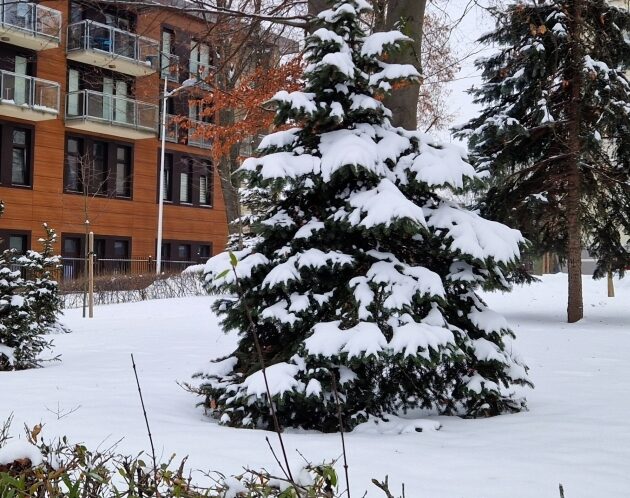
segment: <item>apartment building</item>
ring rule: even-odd
[[[164,78],[172,91],[192,74],[205,75],[212,64],[213,51],[206,39],[207,25],[199,18],[158,8],[145,8],[137,13],[112,3],[60,0],[38,2],[0,0],[0,198],[7,206],[0,222],[1,248],[12,247],[20,251],[37,247],[43,221],[54,227],[61,239],[60,253],[67,258],[82,257],[87,218],[94,234],[97,259],[156,258],[160,156],[160,115]],[[186,90],[168,99],[165,157],[164,212],[162,259],[174,261],[201,261],[224,248],[227,235],[226,216],[219,179],[208,156],[211,144],[197,132],[209,118],[202,116]],[[189,118],[183,126],[172,115]]]

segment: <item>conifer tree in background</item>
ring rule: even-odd
[[[40,366],[42,361],[39,357],[44,350],[51,348],[51,341],[44,336],[55,328],[62,304],[58,294],[58,285],[51,272],[58,267],[59,259],[54,253],[53,247],[56,242],[56,233],[44,223],[45,238],[39,240],[43,245],[42,253],[30,250],[26,254],[21,255],[10,249],[0,254],[0,370],[19,370]]]
[[[399,32],[376,33],[367,37],[357,16],[370,8],[365,0],[338,1],[318,15],[318,28],[308,37],[304,91],[276,93],[277,125],[290,124],[296,127],[266,136],[259,147],[260,157],[246,159],[241,169],[247,173],[250,187],[282,193],[254,228],[254,244],[234,254],[238,261],[232,272],[228,252],[212,257],[206,265],[207,289],[219,294],[214,306],[226,330],[237,330],[240,340],[234,353],[213,362],[209,370],[198,375],[206,402],[223,424],[248,427],[272,427],[265,385],[248,318],[251,314],[260,343],[275,409],[282,425],[333,431],[338,430],[335,384],[339,392],[344,423],[351,428],[367,419],[418,407],[482,417],[523,408],[523,401],[510,391],[514,384],[527,384],[526,371],[506,343],[512,335],[504,319],[486,307],[474,290],[483,284],[507,289],[504,273],[511,271],[519,255],[520,232],[475,215],[439,194],[445,190],[459,191],[475,173],[456,147],[439,145],[424,135],[391,126],[390,113],[377,98],[418,72],[411,66],[384,63],[387,52],[410,40]]]
[[[539,252],[554,251],[568,260],[569,285],[568,322],[575,322],[583,317],[581,282],[581,251],[584,246],[597,259],[596,278],[610,272],[623,273],[630,261],[630,253],[623,243],[621,233],[630,233],[630,87],[625,71],[630,67],[630,47],[627,36],[630,29],[630,15],[627,10],[612,6],[605,0],[545,0],[537,2],[515,3],[495,11],[497,29],[480,40],[500,47],[499,52],[476,63],[483,72],[484,85],[472,91],[476,102],[484,105],[483,112],[463,128],[461,134],[468,137],[471,151],[479,169],[488,173],[488,189],[483,200],[482,215],[520,229]]]

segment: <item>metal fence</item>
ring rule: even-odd
[[[94,258],[94,273],[95,277],[126,275],[131,275],[154,274],[156,271],[156,260],[152,258],[142,259],[124,259]],[[63,257],[59,271],[59,280],[72,280],[86,277],[87,264],[85,258],[73,258]],[[162,273],[169,274],[175,274],[180,273],[189,266],[198,264],[201,262],[191,261],[162,261],[161,266]]]
[[[60,88],[59,83],[34,77],[3,70],[0,70],[0,103],[13,105],[56,114],[59,110]]]
[[[33,3],[20,1],[13,1],[15,2],[0,3],[0,24],[25,31],[35,36],[41,36],[56,41],[58,44],[60,39],[61,19],[61,12],[57,10]]]

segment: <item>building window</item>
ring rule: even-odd
[[[210,258],[212,254],[211,245],[209,244],[200,244],[198,247],[198,259],[202,261],[204,261]]]
[[[129,240],[114,240],[113,247],[113,252],[114,258],[121,259],[125,259],[129,258]]]
[[[179,244],[178,247],[178,260],[181,261],[190,261],[191,249],[191,248],[190,244]]]
[[[0,184],[5,186],[28,187],[32,186],[31,174],[32,170],[32,158],[31,129],[20,126],[16,126],[11,123],[0,123],[0,166]]]
[[[175,58],[173,57],[174,53],[174,34],[171,30],[163,29],[162,34],[161,66],[161,77],[174,81],[178,81],[178,69]]]
[[[97,274],[106,274],[126,272],[130,269],[131,238],[114,236],[94,235],[94,269]],[[85,236],[78,234],[62,234],[62,257],[64,277],[75,277],[83,274],[85,267]]]
[[[7,249],[13,249],[19,254],[24,254],[30,248],[30,232],[15,230],[17,231],[0,230],[0,252],[1,252]]]
[[[182,160],[183,164],[181,165],[180,174],[180,199],[179,199],[181,203],[192,203],[192,175],[191,160],[187,158]]]
[[[66,137],[66,159],[65,190],[69,192],[83,192],[86,186],[88,194],[130,199],[132,195],[133,166],[133,150],[131,146],[112,142],[98,141],[88,137]]]
[[[182,266],[183,262],[189,263],[194,261],[205,262],[212,256],[212,243],[205,241],[193,241],[171,240],[165,240],[162,244],[162,261],[173,264],[165,266],[168,269],[178,269],[180,272],[186,265]]]
[[[17,128],[12,131],[12,146],[11,181],[12,185],[20,185],[25,186],[30,184],[28,176],[29,169],[28,162],[28,141],[27,143],[28,130]]]
[[[210,161],[200,161],[198,182],[199,196],[199,204],[203,206],[212,206],[212,190],[213,186],[212,181],[212,167]]]
[[[165,153],[164,168],[164,200],[177,204],[191,205],[197,207],[211,207],[213,200],[213,166],[209,160],[172,151]],[[159,183],[160,165],[158,160],[158,187]],[[156,195],[156,201],[159,201],[159,195]]]
[[[104,142],[96,141],[92,143],[92,154],[90,158],[91,167],[88,169],[89,173],[88,183],[90,186],[90,193],[95,194],[100,194],[105,195],[107,192],[107,144]]]
[[[173,200],[172,189],[173,167],[173,156],[170,154],[165,154],[164,169],[164,173],[163,196],[164,200],[170,202]]]
[[[27,239],[26,235],[10,235],[9,238],[9,249],[16,251],[19,254],[24,254],[27,249]]]
[[[121,197],[131,197],[131,155],[129,147],[117,146],[116,163],[116,196]]]
[[[195,77],[206,78],[209,74],[209,70],[211,62],[210,57],[210,49],[209,45],[204,43],[193,41],[192,44],[189,62],[189,70],[191,77]]]
[[[83,140],[76,138],[68,138],[67,141],[66,166],[66,190],[77,192],[83,191],[82,176],[82,166],[83,144]]]

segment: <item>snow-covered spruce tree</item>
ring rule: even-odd
[[[58,293],[58,286],[51,272],[58,266],[59,258],[54,255],[53,246],[57,238],[54,230],[44,225],[46,236],[41,241],[43,248],[42,253],[30,250],[24,255],[17,254],[12,250],[6,250],[0,256],[0,370],[18,370],[41,366],[40,354],[51,347],[51,341],[44,336],[55,328],[61,305]]]
[[[498,47],[499,52],[476,63],[483,72],[484,85],[472,91],[476,101],[484,106],[483,111],[463,128],[462,135],[468,137],[473,158],[480,169],[488,173],[488,190],[483,199],[482,214],[520,229],[539,252],[554,251],[569,261],[569,322],[582,318],[581,273],[581,251],[583,244],[597,260],[596,276],[605,275],[607,271],[623,273],[630,260],[630,253],[622,242],[621,232],[630,233],[630,86],[625,71],[630,68],[630,46],[627,35],[630,28],[630,13],[603,0],[545,0],[536,2],[519,2],[495,10],[497,28],[480,40]]]
[[[367,419],[415,407],[433,408],[440,412],[484,416],[523,408],[510,391],[512,384],[528,384],[525,368],[511,353],[504,340],[512,335],[504,319],[486,307],[474,290],[485,282],[507,287],[503,276],[519,255],[520,232],[486,220],[441,197],[438,191],[463,188],[465,178],[476,174],[457,148],[437,145],[426,136],[390,126],[389,112],[376,97],[401,81],[419,76],[413,67],[383,63],[385,52],[409,40],[397,31],[366,36],[357,15],[370,8],[365,0],[344,0],[318,15],[319,27],[308,40],[304,91],[275,94],[278,124],[292,123],[294,128],[269,135],[260,143],[260,157],[247,159],[242,166],[252,186],[283,191],[278,201],[256,227],[256,244],[235,254],[238,262],[230,272],[230,255],[224,252],[210,259],[206,266],[207,288],[220,295],[214,305],[226,330],[238,330],[240,339],[235,352],[212,363],[210,370],[198,375],[206,402],[223,424],[250,427],[273,427],[263,377],[247,315],[251,313],[260,342],[271,393],[281,425],[332,431],[339,429],[333,379],[338,387],[344,424],[351,428]]]

